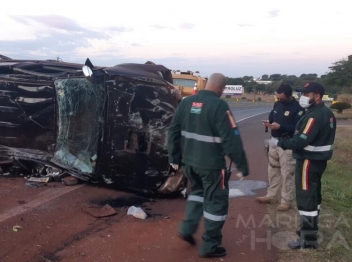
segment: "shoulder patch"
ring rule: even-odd
[[[334,123],[333,117],[331,117],[330,120],[330,128],[333,129],[334,127],[333,121]]]
[[[231,128],[236,128],[236,123],[234,118],[230,110],[227,110],[226,112]]]
[[[203,103],[199,102],[192,102],[190,113],[199,114],[200,114],[203,106]]]
[[[300,138],[304,139],[307,139],[307,136],[305,134],[301,134],[300,137]]]

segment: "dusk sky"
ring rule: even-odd
[[[246,75],[257,77],[267,74],[279,73],[298,76],[304,73],[316,73],[320,76],[328,71],[333,62],[347,58],[352,52],[352,31],[349,27],[352,23],[352,2],[344,0],[304,0],[288,1],[282,0],[210,1],[180,0],[174,1],[148,0],[112,1],[108,0],[92,1],[71,0],[51,1],[27,0],[25,1],[4,1],[1,7],[0,54],[16,59],[54,59],[58,56],[67,62],[84,63],[88,56],[94,65],[109,66],[127,62],[144,63],[149,60],[172,69],[199,71],[204,78],[214,72],[220,72],[229,77],[240,77]]]

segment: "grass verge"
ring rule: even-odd
[[[305,262],[312,262],[323,261],[327,262],[338,261],[351,261],[352,247],[352,149],[352,127],[338,127],[334,147],[334,154],[332,159],[328,162],[328,166],[323,175],[322,184],[322,196],[323,198],[319,220],[319,237],[320,244],[318,250],[289,250],[285,248],[288,241],[297,238],[294,233],[299,223],[298,212],[296,208],[292,209],[284,215],[280,215],[275,209],[275,206],[271,205],[269,207],[268,213],[272,220],[276,222],[276,227],[272,230],[276,231],[276,235],[281,232],[286,232],[286,238],[279,240],[281,245],[277,245],[279,252],[279,261],[296,262],[296,261]],[[289,218],[290,223],[283,222],[283,218]]]

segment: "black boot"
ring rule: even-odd
[[[218,246],[220,247],[216,247],[215,251],[213,253],[204,255],[199,255],[200,257],[205,258],[218,257],[222,257],[226,256],[227,253],[225,248]]]
[[[294,250],[295,249],[317,249],[318,247],[318,245],[317,241],[310,241],[298,239],[295,241],[289,242],[288,245],[289,248]]]
[[[196,245],[196,242],[192,235],[186,236],[182,235],[184,234],[178,233],[178,237],[187,242],[191,245]]]

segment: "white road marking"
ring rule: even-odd
[[[266,181],[256,180],[230,180],[229,183],[229,198],[239,197],[243,196],[247,196],[256,195],[255,191],[259,189],[266,188],[268,184]]]
[[[260,115],[265,114],[270,112],[271,111],[268,111],[264,112],[257,114],[247,117],[241,119],[236,121],[237,123],[250,118]]]
[[[245,195],[245,193],[239,189],[229,189],[229,198],[243,196]]]
[[[6,211],[2,213],[0,213],[0,222],[2,222],[8,219],[28,211],[32,210],[37,207],[47,202],[57,198],[68,193],[78,189],[85,185],[86,184],[82,184],[80,185],[63,187],[59,188],[50,188],[45,190],[38,194],[36,198],[35,198],[31,201],[27,203],[8,210],[4,210]]]

